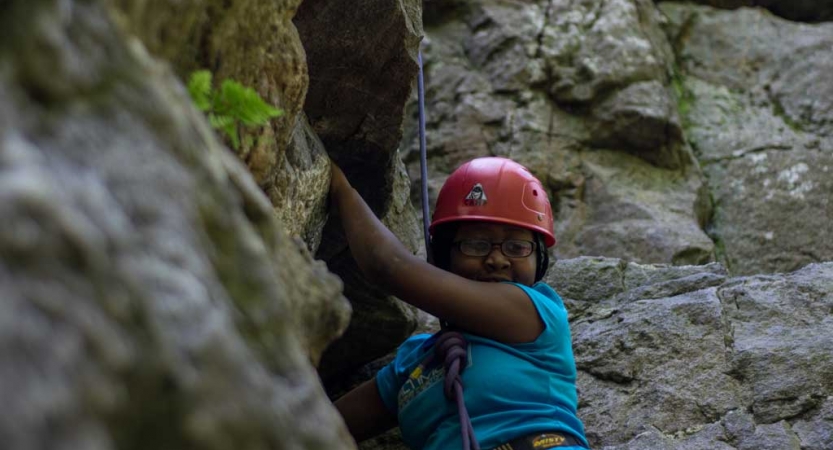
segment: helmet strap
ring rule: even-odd
[[[536,245],[536,255],[537,259],[535,280],[536,283],[542,280],[548,270],[549,264],[549,253],[545,244],[544,238],[541,233],[535,233]]]

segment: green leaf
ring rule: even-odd
[[[223,127],[222,130],[231,141],[234,149],[240,149],[240,142],[236,123],[232,123]]]
[[[209,124],[215,129],[219,131],[231,140],[232,145],[236,150],[240,145],[237,127],[237,120],[231,116],[212,113],[208,115]]]
[[[208,115],[209,122],[211,126],[215,129],[221,130],[226,127],[234,124],[235,120],[233,117],[226,115],[222,115],[213,113]]]
[[[271,118],[282,116],[284,112],[266,103],[255,90],[244,86],[233,80],[228,79],[223,81],[218,92],[212,89],[212,73],[203,69],[192,73],[188,83],[188,90],[195,104],[199,109],[207,114],[210,125],[228,138],[235,149],[240,149],[240,125],[253,127],[266,125]],[[243,136],[247,147],[253,147],[252,137],[247,134]]]
[[[270,118],[277,117],[284,113],[280,110],[273,107],[265,102],[254,89],[246,87],[232,80],[223,80],[220,91],[220,108],[222,108],[224,114],[230,115],[240,120],[244,125],[251,126],[261,126],[266,124]]]
[[[187,85],[188,90],[191,97],[198,109],[205,112],[209,110],[211,106],[211,91],[212,75],[210,71],[204,70],[200,70],[192,73]]]

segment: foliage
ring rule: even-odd
[[[200,70],[192,73],[187,86],[191,97],[198,109],[206,113],[211,126],[225,134],[235,148],[240,148],[239,126],[258,127],[265,125],[272,118],[281,116],[284,112],[267,104],[253,88],[246,87],[231,79],[224,80],[221,84],[219,90],[213,89],[211,72],[206,70]]]

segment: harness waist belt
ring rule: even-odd
[[[557,432],[539,432],[529,435],[517,438],[494,448],[493,450],[545,450],[553,448],[575,446],[585,448],[584,444],[574,437],[568,434]]]

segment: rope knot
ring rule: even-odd
[[[444,387],[444,395],[450,400],[456,400],[457,391],[454,385],[459,384],[462,392],[462,383],[460,376],[467,364],[467,358],[468,354],[467,349],[468,344],[462,333],[450,331],[446,331],[440,335],[435,345],[435,357],[442,361],[445,370]]]
[[[461,374],[467,365],[468,361],[468,344],[463,334],[459,332],[446,330],[440,333],[434,345],[434,353],[428,358],[437,358],[442,361],[445,373],[444,382],[444,393],[447,399],[456,403],[460,420],[462,444],[463,450],[480,450],[479,444],[476,438],[467,409],[464,402],[463,389]]]

